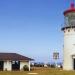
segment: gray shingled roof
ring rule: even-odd
[[[0,53],[0,60],[11,60],[16,61],[14,60],[18,61],[16,60],[20,61],[23,60],[21,61],[27,60],[25,61],[34,60],[32,59],[27,57],[16,53]]]

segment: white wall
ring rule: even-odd
[[[71,29],[65,29],[64,32],[64,51],[63,49],[64,53],[64,57],[63,64],[63,69],[66,70],[73,70],[73,62],[72,55],[74,55],[75,53],[75,29],[73,28],[69,28]],[[70,31],[69,32],[69,30],[70,30]]]
[[[12,66],[11,61],[4,61],[4,65],[3,70],[11,71],[12,70]],[[30,70],[30,61],[25,62],[27,61],[20,61],[20,70],[23,70],[24,65],[27,65],[29,68],[29,72]]]
[[[4,61],[4,68],[2,69],[9,71],[11,71],[11,61]]]

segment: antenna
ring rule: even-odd
[[[74,0],[71,0],[71,2],[70,7],[73,8],[74,8]]]

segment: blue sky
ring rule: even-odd
[[[63,11],[69,7],[71,0],[0,0],[0,52],[12,52],[19,53],[32,58],[39,62],[39,61],[48,62],[53,61],[52,58],[52,53],[56,51],[60,53],[60,57],[59,61],[62,61],[63,53],[62,48],[63,50],[63,32],[61,30],[62,25],[64,24],[64,20]]]

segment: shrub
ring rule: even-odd
[[[26,65],[24,65],[23,68],[24,71],[28,71],[29,69],[30,68]]]

